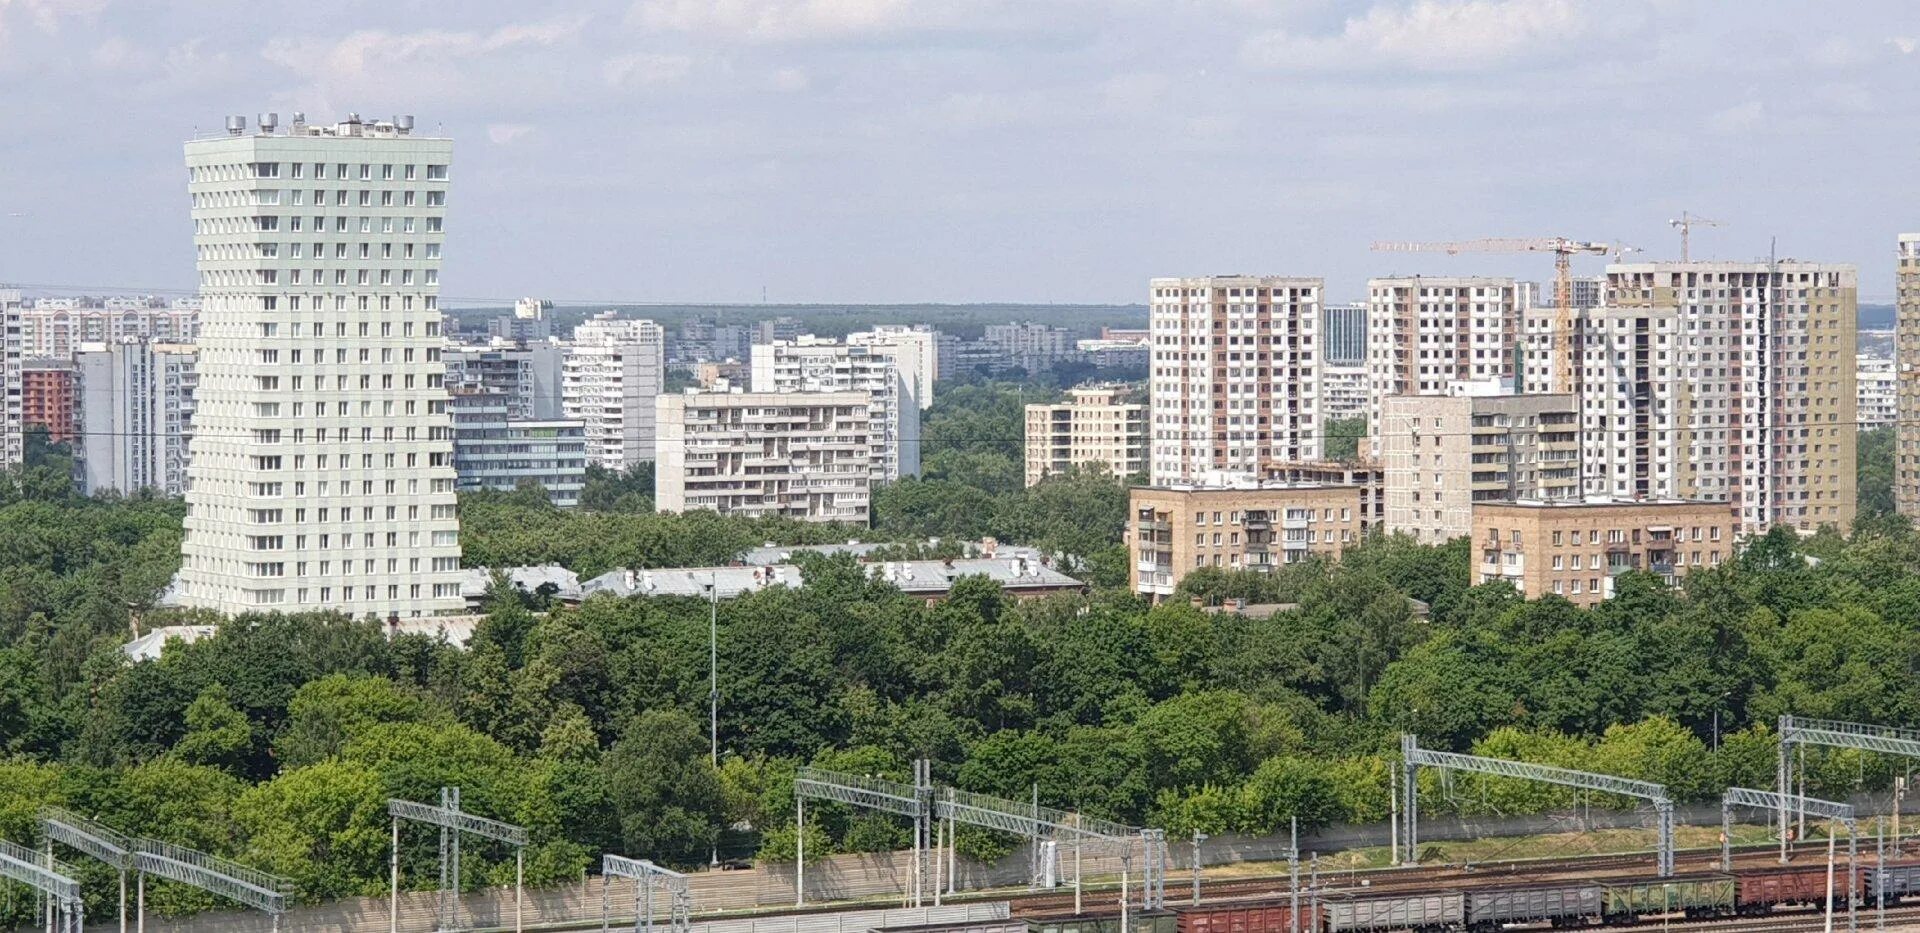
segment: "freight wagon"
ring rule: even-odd
[[[1109,914],[1101,916],[1087,916],[1045,919],[1027,920],[1027,933],[1121,933],[1121,922],[1118,916]],[[1129,921],[1128,933],[1177,933],[1175,915],[1168,912],[1133,914]]]
[[[1320,930],[1321,913],[1309,904],[1309,896],[1303,893],[1300,903],[1299,923],[1296,927],[1291,901],[1226,903],[1210,907],[1205,905],[1175,908],[1176,933],[1316,933]]]
[[[1532,885],[1517,885],[1469,890],[1466,894],[1466,924],[1471,931],[1493,931],[1507,924],[1549,921],[1556,927],[1601,922],[1604,899],[1600,884],[1589,882],[1555,882]]]
[[[1459,892],[1430,892],[1404,895],[1351,895],[1327,899],[1321,906],[1327,933],[1382,930],[1437,931],[1459,928],[1465,920],[1464,895]]]
[[[1905,897],[1920,894],[1920,863],[1898,863],[1887,865],[1883,868],[1868,868],[1864,870],[1865,885],[1863,889],[1865,896],[1863,903],[1873,904],[1878,891],[1884,886],[1887,903],[1895,903]]]
[[[1736,878],[1732,874],[1704,873],[1662,879],[1604,880],[1597,882],[1602,889],[1603,913],[1608,922],[1629,923],[1642,916],[1682,913],[1689,917],[1711,917],[1732,914],[1736,905]]]
[[[1777,906],[1826,906],[1828,871],[1824,863],[1813,865],[1745,870],[1738,872],[1737,909],[1742,914],[1764,914]],[[1845,867],[1838,867],[1833,874],[1833,905],[1840,909],[1846,909],[1849,895],[1849,876]]]

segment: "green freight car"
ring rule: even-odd
[[[1735,877],[1728,874],[1705,873],[1658,879],[1604,880],[1598,882],[1602,890],[1602,910],[1608,922],[1631,922],[1634,918],[1667,914],[1683,914],[1689,917],[1708,917],[1730,915],[1734,912],[1737,886]]]

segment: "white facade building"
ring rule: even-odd
[[[1898,420],[1897,407],[1897,380],[1895,360],[1886,358],[1856,354],[1857,404],[1857,419],[1862,430],[1894,426]]]
[[[1328,365],[1321,367],[1322,417],[1327,421],[1370,416],[1370,371],[1366,365]]]
[[[705,510],[759,517],[777,516],[809,521],[867,523],[872,476],[868,394],[863,392],[744,393],[735,391],[689,392],[658,397],[661,455],[655,475],[655,505],[663,512]]]
[[[442,367],[438,283],[452,141],[413,135],[411,118],[314,126],[297,113],[284,133],[271,118],[250,134],[244,117],[229,118],[227,132],[185,144],[200,290],[199,391],[193,425],[179,602],[224,612],[336,609],[358,616],[397,617],[459,612],[463,608],[451,432]]]
[[[89,494],[112,489],[127,493],[150,488],[168,495],[181,495],[186,491],[189,450],[197,390],[196,348],[190,344],[152,342],[138,337],[126,337],[117,342],[83,344],[77,354],[79,435],[76,447],[84,491]]]
[[[1735,506],[1742,534],[1758,534],[1780,524],[1809,534],[1824,525],[1848,529],[1855,513],[1857,273],[1851,265],[1782,260],[1776,263],[1674,262],[1617,264],[1607,267],[1607,292],[1600,306],[1577,311],[1577,392],[1582,401],[1581,457],[1586,495],[1625,499],[1678,498],[1729,502]],[[1552,354],[1553,311],[1527,315],[1525,381],[1530,391],[1559,391]]]
[[[21,339],[21,300],[18,290],[0,289],[0,466],[18,465],[24,461],[24,375]]]
[[[835,392],[858,391],[869,395],[873,475],[875,482],[887,482],[918,474],[920,467],[920,405],[914,394],[913,384],[901,368],[893,347],[879,348],[868,345],[849,346],[838,342],[804,335],[796,340],[754,345],[751,353],[750,387],[756,393]]]
[[[1369,381],[1369,435],[1378,449],[1383,419],[1382,399],[1390,396],[1443,394],[1459,383],[1512,385],[1521,325],[1521,295],[1513,279],[1485,277],[1414,277],[1375,278],[1369,281],[1369,318],[1367,328]]]
[[[584,424],[589,463],[617,471],[656,457],[655,402],[665,386],[664,330],[652,320],[618,318],[609,310],[578,326],[565,358],[562,395],[564,417]]]
[[[165,304],[156,299],[120,299],[43,298],[22,309],[20,323],[22,355],[32,358],[72,359],[83,343],[117,343],[126,338],[141,338],[164,342],[190,342],[196,339],[200,306],[198,299],[177,299]]]
[[[924,411],[933,404],[934,387],[938,377],[938,334],[928,325],[879,325],[873,331],[849,333],[846,343],[850,346],[864,346],[875,352],[892,357],[919,408]]]
[[[985,325],[982,341],[997,350],[1009,365],[1031,372],[1038,372],[1074,355],[1076,342],[1072,332],[1065,328],[1031,322]]]
[[[1255,477],[1270,463],[1313,461],[1322,457],[1321,344],[1323,279],[1264,276],[1217,276],[1190,278],[1157,278],[1150,280],[1152,349],[1150,434],[1152,482],[1156,485],[1192,482],[1221,471]]]

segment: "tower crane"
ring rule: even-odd
[[[1726,226],[1721,222],[1707,219],[1683,211],[1679,219],[1669,220],[1670,227],[1678,228],[1681,233],[1682,249],[1681,262],[1690,262],[1690,234],[1693,226],[1704,226],[1713,227]]]
[[[1571,257],[1576,254],[1615,255],[1634,250],[1627,246],[1559,237],[1538,238],[1485,238],[1472,240],[1415,242],[1383,241],[1371,244],[1374,251],[1399,252],[1444,252],[1451,255],[1466,252],[1503,253],[1550,252],[1555,255],[1555,291],[1556,313],[1553,338],[1555,366],[1559,392],[1578,392],[1573,344],[1573,321],[1571,273]]]

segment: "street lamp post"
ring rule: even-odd
[[[717,684],[717,572],[710,575],[710,581],[707,585],[710,607],[709,645],[710,675],[710,764],[718,772],[717,722],[718,693]],[[710,854],[710,866],[718,867],[717,836]]]

